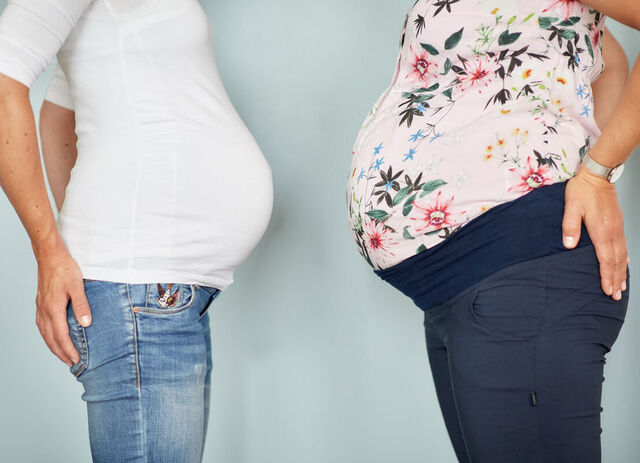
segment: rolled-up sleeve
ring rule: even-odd
[[[53,59],[66,40],[75,25],[92,0],[10,0],[0,16],[0,73],[12,78],[30,88],[44,70]]]
[[[45,96],[45,100],[73,111],[74,107],[72,98],[67,80],[63,71],[58,65],[55,68]]]

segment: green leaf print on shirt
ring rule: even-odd
[[[366,214],[367,215],[373,219],[383,221],[387,219],[389,215],[387,212],[379,209],[373,209],[375,210],[367,211]]]
[[[412,10],[405,19],[397,77],[377,110],[379,127],[371,133],[369,120],[354,149],[355,161],[351,179],[352,197],[349,203],[352,227],[359,249],[369,264],[377,268],[386,268],[454,234],[469,220],[489,208],[465,189],[465,174],[438,168],[442,156],[454,152],[455,143],[467,143],[465,131],[456,126],[456,117],[463,121],[468,111],[490,120],[503,118],[506,126],[494,135],[497,139],[482,150],[480,159],[492,163],[506,175],[509,194],[520,194],[550,182],[564,180],[574,174],[578,148],[582,158],[591,146],[586,130],[584,146],[565,145],[562,138],[569,130],[581,129],[582,117],[590,118],[593,108],[589,80],[601,67],[602,26],[605,16],[575,0],[542,0],[539,4],[503,0],[499,5],[489,0],[416,0]],[[438,212],[450,203],[450,216],[447,223],[428,225],[429,213]],[[536,138],[528,142],[523,141],[528,128]],[[498,193],[500,181],[486,189]],[[480,14],[471,14],[474,1]],[[387,150],[382,158],[382,146]]]
[[[460,41],[461,40],[464,28],[461,28],[460,30],[454,33],[450,36],[449,36],[445,42],[445,49],[449,50],[457,46]]]
[[[412,186],[407,186],[398,191],[397,195],[393,198],[392,205],[396,206],[402,202],[412,190]]]
[[[559,18],[555,17],[542,17],[542,16],[538,18],[538,20],[539,26],[543,29],[550,29],[553,23],[559,20]]]
[[[589,37],[589,36],[585,34],[585,36],[584,36],[588,51],[592,59],[593,57],[594,59],[594,53],[590,38]]]
[[[522,32],[509,33],[509,32],[508,28],[507,30],[500,34],[498,41],[499,45],[508,45],[515,42],[520,36]]]
[[[415,194],[409,198],[405,203],[403,207],[403,211],[402,212],[404,217],[408,216],[413,208],[413,203],[415,200],[417,196],[417,194]]]
[[[439,179],[435,180],[429,181],[424,184],[422,188],[423,192],[420,194],[420,198],[421,198],[431,193],[441,187],[447,184],[448,183],[441,179]]]
[[[429,44],[423,43],[421,43],[422,48],[432,55],[438,55],[439,53],[439,51],[433,46]]]
[[[559,26],[567,27],[565,26],[572,26],[579,22],[581,18],[579,17],[573,16],[575,17],[571,17],[566,20],[565,20],[558,24],[560,25]]]
[[[408,230],[409,226],[405,226],[403,229],[403,238],[409,240],[415,240],[415,237],[412,236]]]

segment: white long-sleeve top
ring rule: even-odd
[[[271,215],[273,196],[271,171],[260,150],[226,94],[215,64],[213,41],[209,23],[197,0],[10,0],[0,19],[0,72],[30,87],[56,55],[68,83],[70,96],[53,101],[75,110],[78,141],[78,156],[58,220],[61,236],[82,270],[84,278],[131,283],[170,282],[200,284],[225,289],[232,282],[234,269],[244,260],[262,237]],[[53,85],[61,86],[66,84],[59,73]]]

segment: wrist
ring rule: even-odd
[[[610,183],[607,179],[593,172],[583,165],[580,165],[575,177],[585,181],[592,186],[597,188],[604,189],[610,189],[615,188],[614,184]]]
[[[67,250],[61,237],[56,228],[52,232],[43,234],[36,239],[32,239],[32,248],[36,259],[38,263],[51,258],[62,253],[66,253]]]
[[[617,164],[611,167],[607,164],[603,164],[592,157],[591,153],[588,152],[583,155],[581,165],[583,167],[587,169],[590,173],[603,178],[610,183],[614,183],[618,181],[623,173],[625,168],[624,164]]]

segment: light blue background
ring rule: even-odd
[[[406,298],[376,278],[357,253],[348,228],[344,193],[354,137],[365,114],[392,77],[402,19],[411,0],[237,1],[202,1],[216,31],[218,62],[230,96],[263,149],[273,169],[276,186],[275,214],[264,240],[237,274],[237,283],[218,299],[212,311],[214,361],[212,422],[204,461],[222,463],[406,463],[455,461],[438,407],[426,359],[421,314]],[[27,237],[4,195],[0,195],[0,370],[0,462],[86,462],[90,460],[84,403],[80,399],[82,388],[63,365],[48,352],[34,324],[36,269]],[[634,293],[626,325],[608,363],[603,416],[605,462],[630,463],[640,461],[638,426],[640,417],[638,353],[640,349],[640,299]],[[634,157],[620,186],[633,262],[640,260],[640,223],[639,198],[640,158]],[[609,21],[632,61],[640,50],[639,34]],[[45,74],[32,91],[34,106],[38,111],[49,75]]]

